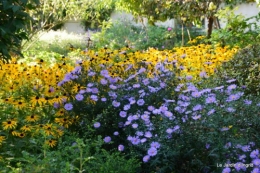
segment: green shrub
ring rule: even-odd
[[[109,152],[100,148],[102,148],[103,142],[100,136],[91,139],[85,140],[78,138],[76,134],[71,132],[64,136],[59,145],[57,149],[52,149],[42,148],[40,152],[37,153],[23,150],[21,152],[22,156],[18,158],[13,158],[12,162],[16,162],[16,165],[11,165],[11,162],[5,163],[5,166],[0,164],[2,173],[8,172],[17,173],[25,172],[32,173],[58,173],[62,172],[67,173],[81,173],[85,172],[102,173],[124,173],[132,173],[136,172],[140,165],[136,158],[128,158],[126,154],[123,154],[118,151],[113,151]]]
[[[260,93],[260,43],[256,43],[258,44],[250,45],[241,50],[235,55],[233,59],[228,62],[224,63],[220,69],[218,71],[215,76],[217,76],[221,78],[235,78],[240,86],[246,86],[245,91],[246,94],[250,94],[259,95]]]
[[[182,42],[182,32],[180,28],[174,29],[170,28],[169,31],[166,27],[152,26],[150,25],[146,27],[135,26],[130,23],[132,22],[128,22],[117,22],[110,25],[106,28],[103,27],[102,31],[97,33],[93,34],[91,38],[93,42],[95,49],[99,49],[105,47],[112,49],[119,49],[124,47],[127,45],[132,47],[137,50],[145,50],[150,47],[161,49],[171,49],[175,46],[180,46]],[[191,37],[193,38],[201,34],[201,33],[195,30],[191,30],[190,33]],[[186,44],[189,40],[188,33],[185,30],[184,34],[185,42]]]

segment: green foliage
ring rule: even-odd
[[[38,152],[33,152],[29,150],[23,149],[20,157],[15,158],[12,162],[17,164],[14,165],[10,162],[4,163],[1,165],[1,173],[18,173],[22,172],[35,173],[52,173],[65,172],[76,173],[91,172],[106,173],[110,172],[119,173],[125,172],[130,173],[135,173],[140,164],[136,159],[132,158],[128,158],[127,155],[120,153],[117,151],[109,152],[103,149],[102,148],[103,142],[100,136],[85,140],[78,138],[76,134],[70,132],[61,139],[60,139],[58,148],[54,149],[39,149]]]
[[[235,9],[231,10],[231,9],[232,8],[228,7],[226,9],[220,10],[216,16],[224,22],[226,23],[226,26],[222,29],[214,30],[212,34],[211,39],[209,39],[210,42],[215,43],[219,43],[223,46],[227,45],[234,46],[244,47],[253,42],[256,42],[259,38],[260,31],[257,22],[259,22],[260,16],[260,15],[251,17],[250,18],[246,18],[242,15],[236,15],[234,12]],[[254,19],[254,22],[250,21]]]
[[[146,17],[151,25],[158,21],[164,21],[170,18],[180,18],[185,17],[191,22],[198,23],[196,24],[201,24],[201,17],[203,16],[207,18],[212,18],[219,8],[220,4],[224,2],[229,5],[233,5],[242,2],[247,2],[247,0],[232,0],[234,1],[226,0],[222,1],[216,0],[210,0],[212,1],[204,0],[179,1],[171,0],[159,0],[161,1],[155,0],[120,0],[117,4],[118,8],[125,10],[131,13],[137,17]],[[211,33],[213,24],[214,23],[209,23],[208,38],[210,38]]]
[[[99,49],[105,47],[112,49],[119,49],[125,47],[126,45],[129,46],[135,50],[145,50],[150,47],[161,49],[171,49],[175,46],[181,45],[182,39],[182,34],[181,29],[177,28],[177,29],[170,28],[168,29],[163,27],[155,26],[148,25],[147,27],[135,26],[129,22],[125,21],[126,22],[120,22],[114,23],[106,28],[103,28],[101,32],[94,33],[91,37],[95,49]],[[190,32],[191,37],[193,38],[201,34],[201,33],[196,30],[191,29]],[[184,35],[185,43],[189,41],[188,33],[185,31]]]
[[[233,59],[228,62],[224,63],[222,66],[216,74],[216,76],[217,76],[224,78],[226,77],[231,78],[236,78],[239,85],[240,86],[244,86],[246,87],[245,92],[246,94],[259,95],[260,93],[260,46],[259,42],[254,44],[250,45],[241,50],[235,55]]]
[[[82,18],[83,21],[82,22],[86,29],[88,28],[95,29],[99,28],[103,21],[108,21],[110,18],[111,14],[115,9],[115,0],[94,0],[90,0],[88,1],[87,2],[87,8]]]
[[[27,39],[27,34],[25,29],[26,27],[27,22],[31,20],[30,16],[29,15],[26,11],[26,10],[35,8],[34,7],[36,3],[37,5],[38,1],[39,0],[30,0],[32,1],[24,0],[2,0],[0,3],[0,58],[6,60],[10,58],[12,54],[16,54],[20,55],[21,51],[20,46],[21,46],[21,42],[23,39]]]

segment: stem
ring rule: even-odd
[[[182,21],[182,46],[184,46],[184,25]]]

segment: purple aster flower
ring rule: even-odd
[[[89,93],[93,91],[92,90],[91,88],[86,88],[85,92]]]
[[[233,84],[227,87],[228,90],[232,90],[236,88],[238,86],[235,84]]]
[[[142,116],[141,114],[141,119],[145,121],[149,121],[150,116],[147,114],[143,114]]]
[[[202,109],[202,105],[198,104],[195,106],[194,106],[192,110],[195,111],[203,110]]]
[[[144,143],[148,140],[146,138],[142,138],[141,141],[141,143]]]
[[[90,96],[91,100],[96,101],[98,101],[98,96],[96,95],[92,95]]]
[[[136,102],[134,97],[130,97],[128,100],[130,103],[130,105],[134,104]]]
[[[206,104],[215,103],[216,103],[216,97],[215,96],[211,96],[207,98],[206,99]]]
[[[200,113],[199,115],[194,115],[193,114],[192,119],[197,120],[201,118],[201,117]]]
[[[200,77],[203,78],[207,78],[207,73],[205,71],[201,71],[203,72],[200,72]]]
[[[109,77],[109,72],[106,70],[102,70],[100,73],[101,75],[105,77]]]
[[[190,75],[188,76],[186,76],[187,81],[188,80],[192,80],[193,77]]]
[[[246,155],[244,154],[242,155],[240,155],[238,159],[242,161],[244,161],[244,160],[246,157]]]
[[[121,145],[121,143],[118,147],[119,152],[120,151],[123,151],[124,149],[124,145]]]
[[[163,113],[168,110],[168,107],[164,105],[163,106],[159,106],[161,107],[159,108],[162,113],[163,111]]]
[[[210,144],[207,143],[205,147],[207,149],[209,149],[210,148]]]
[[[249,142],[249,146],[250,144],[252,148],[253,147],[255,146],[255,142]]]
[[[252,103],[252,101],[250,100],[244,100],[245,105],[251,105]]]
[[[241,147],[242,151],[247,152],[251,151],[251,149],[250,145],[246,145]]]
[[[145,163],[149,161],[150,157],[151,156],[147,155],[143,157],[143,162],[145,162]]]
[[[174,132],[175,132],[181,128],[179,127],[181,126],[178,125],[174,126],[173,131]]]
[[[92,88],[91,92],[94,94],[97,94],[99,92],[98,88]]]
[[[226,101],[229,102],[238,100],[240,97],[240,95],[238,94],[233,94],[229,95],[229,96]]]
[[[157,153],[157,149],[154,147],[152,147],[148,149],[147,154],[150,156],[155,156]]]
[[[254,159],[253,159],[252,163],[256,166],[260,166],[260,159],[258,158]]]
[[[160,82],[160,86],[161,88],[165,88],[166,86],[167,85],[163,82]]]
[[[260,169],[259,168],[255,168],[250,172],[253,173],[260,173]]]
[[[146,70],[146,69],[142,67],[143,68],[140,68],[138,72],[139,74],[145,72]]]
[[[211,109],[207,114],[208,115],[212,115],[215,111],[215,109]]]
[[[116,136],[120,135],[119,134],[118,130],[117,132],[116,130],[113,134]]]
[[[118,125],[119,129],[120,128],[124,127],[124,123],[123,122],[119,122]]]
[[[105,79],[103,77],[100,81],[100,83],[103,85],[105,85],[109,82]]]
[[[257,103],[256,106],[260,107],[260,103]]]
[[[152,147],[156,148],[156,149],[160,148],[160,144],[157,142],[153,142],[149,145]]]
[[[231,79],[225,82],[230,83],[237,81],[236,80],[236,79]]]
[[[234,167],[236,170],[237,171],[243,170],[244,172],[246,169],[245,163],[244,165],[242,162],[238,162],[236,163],[235,163]]]
[[[141,82],[145,85],[147,85],[151,82],[148,81],[150,80],[146,78],[147,79],[145,79]]]
[[[229,129],[229,127],[224,127],[219,130],[223,132],[224,131],[228,131]]]
[[[88,83],[87,86],[88,87],[90,88],[94,86],[94,84],[92,83]]]
[[[131,121],[126,121],[124,125],[125,126],[127,126],[131,124]]]
[[[156,115],[161,113],[160,109],[155,109],[151,112]]]
[[[73,109],[73,105],[71,103],[67,103],[64,105],[64,109],[66,109],[68,111]]]
[[[91,71],[89,73],[88,71],[88,76],[93,76],[97,73]]]
[[[225,144],[224,148],[230,148],[232,144],[230,143],[232,142],[229,142]]]
[[[136,129],[138,126],[138,124],[134,123],[133,125],[132,123],[132,128]]]
[[[106,102],[107,100],[104,96],[103,98],[102,96],[101,101]]]
[[[82,94],[78,94],[75,96],[76,100],[81,101],[85,98],[84,97]]]
[[[109,89],[116,90],[117,88],[118,87],[112,84],[108,86],[111,88]]]
[[[98,128],[102,125],[98,122],[95,122],[94,125],[95,128]]]
[[[226,111],[231,113],[236,111],[234,108],[230,107],[229,107],[225,110],[228,110]]]
[[[253,150],[250,154],[250,156],[252,159],[260,157],[259,156],[259,150],[257,149],[255,150]]]
[[[54,108],[56,108],[56,109],[60,107],[60,104],[56,102],[53,103]]]
[[[104,142],[107,143],[111,142],[111,137],[110,136],[106,136],[104,139]]]
[[[231,171],[232,170],[228,167],[227,167],[223,169],[222,172],[223,173],[230,173]]]
[[[140,88],[140,84],[135,84],[134,83],[133,88]]]
[[[150,92],[153,93],[157,92],[158,90],[155,88],[151,86],[148,86]]]
[[[138,145],[140,143],[140,139],[137,135],[137,137],[132,137],[131,139],[131,143],[134,145]]]
[[[117,98],[117,94],[115,92],[111,91],[109,91],[108,94],[111,98],[116,99]]]
[[[127,116],[127,112],[123,111],[120,111],[119,115],[121,116],[119,117],[125,118]]]
[[[145,135],[144,136],[148,138],[151,138],[152,137],[152,133],[149,131],[145,132]]]
[[[136,134],[138,136],[143,136],[143,132],[139,131],[137,131]]]
[[[173,129],[171,128],[169,128],[165,131],[169,134],[173,133]]]
[[[213,89],[217,90],[220,90],[224,88],[224,86],[220,86]]]
[[[148,110],[151,111],[152,111],[156,108],[153,106],[148,106]]]
[[[171,118],[173,117],[173,113],[169,111],[165,111],[163,112],[166,117]]]
[[[198,98],[201,96],[201,93],[197,91],[194,91],[194,93],[193,91],[191,95],[193,96],[191,97]]]
[[[143,99],[139,99],[137,102],[138,105],[140,106],[144,105],[145,101]]]
[[[129,104],[126,105],[125,104],[123,109],[126,111],[130,109],[131,105]]]
[[[112,103],[113,106],[115,107],[119,107],[120,106],[120,102],[117,102],[115,99]]]

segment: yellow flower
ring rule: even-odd
[[[43,99],[38,96],[33,96],[33,98],[32,96],[30,101],[32,105],[32,106],[36,106],[37,104],[41,106],[42,105],[44,101],[42,100]]]
[[[25,137],[25,133],[22,133],[22,132],[18,134],[18,137],[23,138]]]
[[[25,117],[27,118],[25,120],[28,122],[34,122],[38,121],[40,117],[37,115],[33,114]]]
[[[25,132],[30,131],[31,131],[31,126],[27,125],[26,125],[22,127],[21,126],[21,130]]]
[[[25,107],[26,105],[24,101],[18,100],[20,101],[14,101],[13,104],[19,109],[21,109]]]
[[[57,128],[51,124],[45,124],[44,129],[45,134],[48,135],[53,135],[54,137],[55,133],[55,132]]]
[[[57,140],[49,139],[51,140],[46,140],[45,143],[46,144],[51,147],[52,147],[56,146],[57,142]]]
[[[69,119],[68,117],[63,117],[61,118],[55,118],[55,122],[64,127],[66,128],[70,127],[68,126],[72,124],[72,123]]]
[[[6,138],[4,137],[6,136],[0,136],[0,146]]]
[[[17,125],[17,120],[15,119],[9,119],[9,120],[2,122],[3,128],[5,130],[10,129],[14,129]]]

